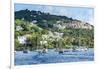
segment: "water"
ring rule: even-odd
[[[54,51],[54,49],[49,49],[48,53],[44,54],[41,54],[41,55],[34,51],[30,51],[30,52],[26,54],[21,51],[17,51],[15,55],[15,65],[26,65],[41,64],[56,63],[72,62],[85,61],[93,61],[94,59],[94,50],[92,49],[88,49],[87,51],[75,52],[64,52],[63,54],[59,54],[59,53]]]

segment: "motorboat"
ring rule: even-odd
[[[23,50],[23,53],[28,53],[28,50]]]
[[[75,51],[87,51],[89,49],[85,47],[78,47],[73,50]]]

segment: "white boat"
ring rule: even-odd
[[[78,51],[87,51],[87,48],[85,47],[79,47],[74,50]]]
[[[43,53],[47,53],[48,51],[48,49],[42,48],[44,49],[39,49],[35,51],[42,54]]]

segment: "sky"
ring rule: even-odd
[[[93,8],[81,7],[75,7],[63,6],[59,6],[45,5],[31,4],[15,4],[14,8],[15,6],[14,10],[15,8],[15,12],[16,11],[27,9],[32,10],[44,12],[56,15],[60,15],[63,16],[72,17],[73,19],[77,19],[83,21],[83,22],[87,22],[92,25],[94,24],[94,9]]]

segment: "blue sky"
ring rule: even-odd
[[[71,17],[74,19],[77,19],[82,21],[87,22],[93,25],[94,15],[94,9],[92,8],[76,7],[72,7],[64,6],[57,6],[43,5],[29,4],[15,4],[15,11],[23,10],[26,9],[40,11],[45,12],[56,15],[61,15]]]

